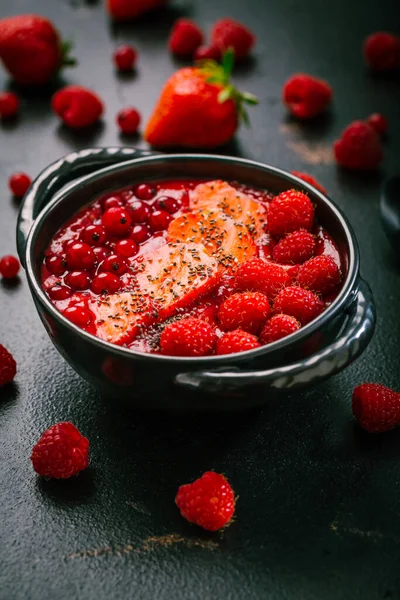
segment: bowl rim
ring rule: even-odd
[[[80,177],[64,186],[40,212],[34,221],[28,236],[25,252],[27,278],[32,292],[48,312],[59,322],[80,337],[104,350],[117,354],[122,358],[139,360],[165,364],[180,364],[201,365],[210,364],[221,365],[232,361],[237,362],[260,357],[271,354],[276,350],[282,350],[293,342],[298,342],[319,330],[333,317],[346,307],[349,297],[359,276],[359,251],[355,234],[347,218],[330,198],[303,180],[287,171],[258,161],[230,156],[201,153],[175,153],[173,154],[157,154],[129,160],[97,170],[91,174]],[[294,333],[279,340],[252,350],[224,355],[217,355],[198,357],[179,357],[146,353],[114,344],[85,331],[70,321],[54,306],[46,295],[36,274],[33,264],[33,248],[42,223],[55,206],[65,201],[76,188],[86,186],[100,177],[152,162],[164,161],[171,162],[176,160],[185,161],[210,161],[224,163],[235,163],[267,172],[306,190],[323,202],[335,215],[344,231],[349,249],[347,276],[338,295],[329,307],[322,312],[318,317]]]

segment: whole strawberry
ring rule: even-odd
[[[235,57],[239,60],[248,56],[255,43],[256,39],[253,33],[243,24],[230,18],[223,18],[216,22],[213,27],[211,34],[211,40],[213,45],[222,53],[230,48],[234,49]]]
[[[322,113],[327,107],[331,101],[333,94],[333,90],[327,82],[309,75],[300,73],[292,76],[285,84],[283,90],[283,101],[293,115],[300,119],[310,119]]]
[[[73,66],[76,61],[68,56],[70,45],[61,41],[59,34],[52,23],[47,19],[38,15],[28,14],[0,19],[0,57],[5,67],[15,81],[23,85],[34,85],[47,83],[63,66]]]
[[[379,136],[370,125],[362,121],[354,121],[343,132],[341,138],[334,143],[334,152],[336,160],[342,167],[354,170],[373,170],[377,168],[381,162],[383,157],[382,145]]]
[[[371,433],[376,433],[390,430],[400,425],[400,394],[391,389],[379,384],[367,383],[359,386],[354,389],[352,399],[352,405],[353,413],[362,428]]]
[[[0,343],[0,387],[1,387],[12,382],[16,374],[17,367],[16,362],[11,353]]]
[[[241,118],[247,123],[247,115],[244,109],[244,103],[257,104],[257,99],[250,94],[241,93],[232,86],[230,78],[234,62],[233,52],[227,51],[221,65],[213,61],[205,61],[202,66],[185,68],[178,71],[169,79],[162,91],[157,104],[147,124],[144,135],[146,141],[156,147],[174,147],[210,148],[219,146],[230,140],[236,131]]]
[[[227,332],[223,337],[218,340],[217,345],[217,354],[219,355],[228,354],[245,351],[260,347],[260,342],[256,336],[239,329]]]
[[[117,21],[127,21],[135,19],[147,12],[165,5],[168,0],[107,0],[107,10],[112,18]]]
[[[160,338],[160,346],[162,354],[172,356],[204,356],[212,353],[216,342],[216,336],[214,328],[208,322],[195,318],[186,318],[179,321],[170,323],[164,328]]]
[[[44,432],[39,440],[35,445],[32,452],[31,459],[34,470],[40,475],[45,477],[60,478],[68,478],[87,468],[88,464],[88,454],[89,442],[87,438],[82,436],[77,428],[71,422],[62,422],[52,426]]]
[[[211,471],[204,473],[201,477],[190,484],[186,484],[179,487],[175,501],[183,517],[189,521],[209,531],[216,531],[226,526],[231,520],[235,511],[235,499],[233,490],[226,478],[222,475]]]
[[[75,86],[71,85],[64,88],[55,93],[52,99],[52,109],[63,121],[66,125],[72,128],[79,128],[91,125],[97,121],[102,114],[104,109],[102,101],[95,93],[81,86]]]

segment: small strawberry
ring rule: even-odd
[[[0,259],[0,275],[5,279],[13,279],[17,276],[20,269],[20,264],[19,260],[15,257],[11,255],[7,255]]]
[[[370,67],[375,70],[380,71],[392,70],[400,67],[400,37],[387,32],[376,32],[367,37],[364,43],[363,50],[365,59]]]
[[[195,524],[209,531],[216,531],[226,526],[231,520],[235,511],[235,499],[233,490],[226,478],[222,475],[211,471],[204,473],[201,477],[190,484],[186,484],[179,487],[175,500],[182,516],[190,522]]]
[[[274,302],[273,311],[276,315],[282,313],[294,317],[303,325],[305,325],[321,314],[324,309],[324,304],[316,294],[308,290],[295,286],[291,286],[285,288],[279,292]]]
[[[269,299],[273,299],[280,290],[291,283],[292,279],[289,273],[280,266],[270,262],[266,262],[259,258],[252,258],[241,265],[237,268],[235,285],[238,290],[247,291],[259,291],[266,295]]]
[[[170,323],[164,328],[160,338],[160,346],[162,354],[172,356],[204,356],[212,353],[216,342],[216,336],[214,328],[208,322],[195,318],[188,318]]]
[[[167,0],[107,0],[107,10],[111,17],[116,21],[129,21],[135,19],[152,10],[164,6],[167,2]]]
[[[377,168],[381,162],[383,157],[383,153],[380,139],[378,135],[370,125],[361,121],[354,121],[343,132],[341,138],[334,143],[334,153],[337,162],[343,167],[354,170],[373,170]]]
[[[339,268],[335,261],[330,257],[325,255],[319,255],[307,261],[300,268],[296,280],[299,286],[323,295],[333,291],[339,285],[341,278],[341,273]]]
[[[223,337],[218,340],[217,345],[217,354],[219,355],[228,354],[245,351],[260,347],[261,344],[256,336],[240,329],[237,329],[232,331],[228,331]]]
[[[198,47],[202,44],[204,37],[202,30],[192,20],[185,18],[181,18],[175,22],[170,33],[168,44],[170,51],[177,56],[183,57],[192,56]]]
[[[16,362],[11,353],[0,343],[0,387],[1,387],[12,382],[15,377],[17,369]]]
[[[260,336],[260,341],[264,344],[268,344],[283,338],[295,332],[300,329],[301,325],[297,319],[292,316],[284,314],[276,314],[267,321],[261,331]]]
[[[61,479],[68,478],[87,468],[88,464],[88,454],[89,442],[87,438],[82,436],[78,429],[71,422],[62,422],[52,426],[44,432],[39,440],[35,445],[32,452],[31,459],[34,470],[41,476]]]
[[[242,59],[248,56],[255,43],[256,39],[253,33],[245,26],[241,23],[230,18],[223,18],[215,23],[212,30],[211,35],[212,44],[222,53],[231,47],[234,51],[235,55],[238,60]]]
[[[362,428],[371,433],[376,433],[388,431],[400,425],[400,394],[391,389],[379,384],[367,383],[359,386],[354,389],[352,399],[352,405],[353,413]]]
[[[270,234],[273,236],[279,237],[300,229],[311,230],[314,220],[314,208],[310,200],[306,194],[295,190],[290,190],[281,193],[273,199],[269,207],[268,216],[268,226]]]
[[[314,235],[303,229],[301,229],[289,234],[280,240],[273,248],[273,258],[278,262],[285,264],[302,264],[313,256],[315,251],[316,243]]]
[[[293,171],[292,170],[292,174],[313,186],[317,189],[324,194],[327,194],[327,191],[314,177],[309,174],[303,172]]]
[[[267,296],[259,292],[245,292],[234,294],[223,301],[218,310],[218,318],[221,328],[225,331],[231,331],[236,329],[240,329],[252,334],[257,334],[270,312],[270,307]]]
[[[382,135],[386,134],[388,127],[388,122],[386,118],[382,114],[378,113],[372,113],[367,119],[367,123],[378,135]]]
[[[292,76],[285,84],[283,90],[283,101],[293,115],[300,119],[310,119],[322,113],[327,107],[332,100],[333,90],[327,82],[309,75],[300,73]]]
[[[73,66],[76,61],[68,56],[71,45],[61,41],[59,34],[52,23],[46,18],[37,15],[27,14],[0,19],[0,58],[13,79],[23,85],[33,85],[46,83],[64,66]]]
[[[2,92],[0,95],[0,119],[9,119],[14,118],[18,114],[20,103],[18,96],[14,93],[10,92]]]
[[[231,139],[237,128],[241,117],[247,123],[247,114],[244,109],[244,104],[256,104],[257,100],[253,95],[240,92],[229,83],[235,57],[231,51],[226,51],[221,65],[213,61],[205,61],[202,66],[181,69],[170,78],[163,89],[154,111],[146,127],[144,135],[146,141],[156,147],[176,146],[198,148],[210,148],[222,145]]]
[[[52,99],[52,109],[63,121],[66,125],[72,128],[79,128],[91,125],[99,119],[103,112],[104,107],[100,98],[93,92],[81,86],[76,86],[72,85],[64,88],[55,93]]]

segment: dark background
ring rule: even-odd
[[[191,416],[127,413],[117,404],[107,403],[69,368],[52,346],[34,310],[23,272],[17,285],[0,284],[0,341],[13,352],[19,365],[15,385],[0,390],[0,600],[147,599],[269,599],[273,600],[400,599],[399,432],[369,437],[354,424],[350,407],[352,387],[364,381],[377,381],[400,389],[399,358],[400,268],[384,236],[378,218],[379,189],[384,177],[399,170],[399,75],[372,76],[365,67],[361,53],[363,38],[374,30],[392,30],[398,22],[397,1],[243,0],[188,0],[130,26],[111,27],[99,1],[1,0],[0,16],[33,11],[53,19],[65,37],[73,39],[79,67],[64,72],[65,82],[84,84],[101,94],[107,108],[103,123],[80,136],[62,127],[48,108],[52,90],[23,95],[20,121],[0,127],[0,255],[15,252],[14,230],[18,206],[7,191],[7,176],[20,169],[34,176],[57,157],[86,146],[137,143],[120,139],[114,120],[118,109],[134,104],[147,119],[164,80],[177,66],[166,50],[166,38],[173,19],[182,14],[191,16],[207,29],[220,16],[233,16],[246,22],[259,37],[253,61],[237,70],[236,81],[260,97],[260,106],[252,110],[252,129],[242,129],[227,151],[285,168],[308,171],[318,178],[351,221],[360,242],[363,275],[371,284],[377,304],[378,322],[374,340],[361,359],[331,381],[267,405],[260,413],[219,416]],[[210,468],[227,474],[239,496],[235,522],[223,533],[207,534],[182,520],[173,502],[178,485],[191,480]],[[65,419],[72,420],[91,441],[91,467],[71,482],[44,481],[34,475],[29,459],[32,446],[46,427]],[[385,143],[385,160],[380,174],[358,175],[337,170],[328,149],[347,123],[376,111],[384,113],[390,121],[390,133]],[[303,127],[289,120],[279,98],[284,80],[296,70],[327,78],[336,92],[331,114]],[[137,76],[117,77],[110,60],[113,49],[123,40],[135,43],[140,53]],[[0,72],[1,89],[9,85],[4,72]]]

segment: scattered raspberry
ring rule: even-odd
[[[0,259],[0,275],[5,279],[12,279],[16,277],[18,273],[20,268],[20,264],[17,258],[11,255],[7,255]]]
[[[314,255],[316,244],[315,237],[309,232],[303,229],[294,232],[281,239],[273,249],[273,257],[277,262],[289,264],[299,264],[303,263]]]
[[[217,341],[217,354],[219,355],[228,354],[245,351],[260,347],[259,339],[256,336],[242,330],[238,329],[237,330],[229,331],[221,338]]]
[[[15,93],[9,92],[2,92],[0,95],[0,118],[5,119],[9,119],[15,117],[19,110],[20,104],[19,98]]]
[[[358,170],[372,170],[378,167],[383,157],[381,142],[379,137],[375,131],[366,123],[361,121],[354,121],[343,132],[341,138],[334,143],[334,151],[337,162],[342,166],[349,169]]]
[[[292,171],[292,174],[313,186],[314,187],[324,194],[327,194],[327,190],[312,176],[306,173],[296,171]]]
[[[283,90],[283,101],[294,116],[301,119],[310,119],[322,113],[327,107],[332,99],[333,91],[329,84],[325,81],[306,74],[295,74],[285,84]]]
[[[255,43],[256,39],[251,30],[239,22],[229,18],[223,18],[216,22],[212,30],[211,36],[212,44],[219,49],[220,53],[222,54],[229,48],[233,48],[237,60],[247,57]]]
[[[233,490],[226,478],[222,475],[211,471],[204,473],[201,477],[190,484],[186,484],[179,487],[175,501],[183,517],[189,521],[209,531],[216,531],[224,527],[230,522],[235,511],[235,499]]]
[[[297,319],[292,316],[285,314],[276,314],[267,321],[261,331],[260,336],[260,341],[264,344],[268,344],[283,338],[295,332],[300,329],[301,325]]]
[[[136,109],[130,107],[120,111],[117,115],[117,123],[122,133],[126,135],[133,135],[137,133],[139,125],[140,125],[141,117],[139,113]]]
[[[44,432],[39,440],[35,445],[32,452],[31,459],[34,469],[40,476],[63,479],[68,478],[87,468],[88,464],[88,454],[89,442],[87,438],[82,436],[78,429],[71,422],[62,422],[52,426]]]
[[[203,60],[213,60],[219,62],[221,58],[221,51],[215,46],[199,46],[196,50],[194,54],[194,58],[196,61]]]
[[[306,194],[295,190],[290,190],[281,193],[273,199],[270,205],[268,215],[268,227],[271,235],[279,237],[297,230],[302,229],[310,230],[312,228],[314,219],[314,209],[310,200]]]
[[[103,112],[103,103],[97,95],[88,89],[81,86],[76,86],[72,85],[64,88],[55,93],[52,99],[52,108],[55,113],[60,116],[64,123],[71,128],[79,128],[91,125],[99,119]]]
[[[383,135],[386,134],[388,127],[388,122],[386,118],[382,115],[378,113],[373,113],[368,117],[367,122],[370,127],[379,135]]]
[[[257,334],[270,312],[270,307],[267,296],[259,292],[246,292],[234,294],[226,299],[221,305],[218,311],[218,319],[222,329],[226,331],[241,329],[249,333]]]
[[[128,45],[122,45],[118,48],[117,48],[113,55],[113,60],[117,68],[121,72],[128,72],[132,71],[135,66],[137,59],[137,52],[132,46]]]
[[[187,318],[176,322],[170,323],[164,328],[160,338],[160,343],[161,353],[165,355],[176,356],[204,356],[212,353],[216,342],[216,334],[214,328],[205,321],[194,318]]]
[[[14,196],[18,198],[22,198],[25,194],[29,188],[31,184],[31,178],[27,174],[20,172],[12,174],[8,182],[10,189]]]
[[[203,42],[204,36],[201,30],[191,19],[181,18],[175,22],[172,28],[168,42],[168,47],[173,54],[183,57],[188,56],[192,56],[196,50]]]
[[[17,367],[16,362],[11,353],[0,343],[0,387],[12,382],[16,374]]]
[[[276,298],[273,306],[273,310],[275,314],[283,313],[294,317],[303,325],[305,325],[321,314],[324,309],[324,304],[316,294],[308,290],[306,290],[297,286],[292,286],[282,289]]]
[[[319,255],[307,261],[301,266],[297,275],[297,284],[302,287],[323,295],[333,291],[339,284],[341,279],[341,272],[335,261],[331,257],[324,255]]]
[[[354,389],[352,399],[352,405],[353,413],[362,428],[371,433],[376,433],[390,430],[400,425],[400,394],[380,384],[367,383],[359,386]]]
[[[400,38],[397,36],[387,32],[376,32],[366,38],[363,49],[365,58],[367,62],[372,69],[382,71],[395,69],[400,67]]]
[[[247,291],[256,291],[261,292],[266,295],[269,299],[273,299],[280,289],[290,284],[292,279],[288,272],[280,266],[270,262],[266,262],[259,258],[252,258],[238,267],[236,274],[235,286],[238,290]]]

